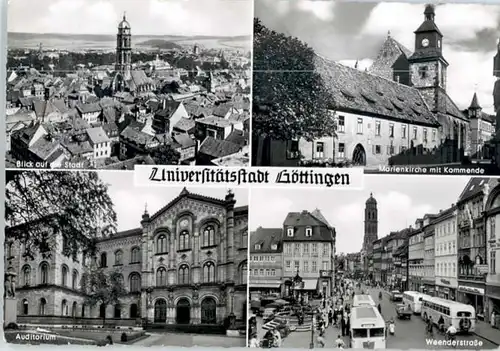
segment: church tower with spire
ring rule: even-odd
[[[373,251],[373,242],[378,239],[378,215],[377,202],[372,193],[371,193],[365,204],[365,227],[364,232],[363,251],[368,254]]]
[[[126,18],[126,14],[124,14],[122,20],[118,26],[117,40],[116,55],[116,59],[115,70],[121,74],[125,79],[129,78],[132,65],[131,28],[129,23]]]

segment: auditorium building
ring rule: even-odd
[[[221,326],[232,312],[237,320],[246,321],[248,206],[236,207],[235,195],[229,191],[223,200],[191,193],[185,187],[179,195],[154,214],[137,214],[138,228],[102,236],[98,244],[98,256],[93,260],[85,259],[82,254],[75,258],[64,256],[60,247],[52,250],[51,255],[38,254],[33,258],[24,258],[22,244],[6,240],[6,262],[17,275],[17,324],[59,325],[102,324],[104,318],[107,324],[122,326],[135,326],[145,322],[161,326],[176,328],[188,325]],[[81,277],[89,265],[89,260],[94,262],[107,271],[118,271],[121,275],[128,294],[115,306],[89,306],[85,304],[85,296],[80,288]],[[56,239],[64,244],[59,232]]]

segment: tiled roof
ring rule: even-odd
[[[158,116],[163,118],[164,119],[170,119],[171,117],[177,110],[181,104],[181,102],[171,100],[168,100],[164,101],[165,105],[160,105],[159,110],[155,112],[155,117]]]
[[[86,131],[92,144],[98,144],[108,142],[110,141],[106,133],[102,127],[93,127],[95,128],[90,128]]]
[[[60,111],[58,107],[51,101],[33,100],[33,107],[35,112],[38,119],[43,119],[43,118],[48,116],[53,113],[62,113],[64,112]]]
[[[93,152],[93,148],[88,141],[83,141],[85,142],[73,142],[63,143],[63,146],[74,156],[79,156]]]
[[[331,226],[327,220],[323,215],[321,211],[317,208],[310,214],[314,217],[322,222],[326,225],[330,227],[332,227]]]
[[[248,145],[249,138],[249,134],[246,132],[239,130],[235,129],[229,134],[225,140],[232,143],[242,146]]]
[[[228,141],[215,139],[211,137],[207,137],[202,143],[199,150],[199,153],[216,158],[218,158],[226,156],[237,153],[241,150],[241,146]]]
[[[466,186],[464,188],[458,199],[458,203],[463,202],[483,192],[484,188],[487,184],[491,190],[495,186],[497,182],[497,178],[479,178],[475,177],[470,179]]]
[[[83,114],[90,113],[100,112],[102,109],[101,105],[97,103],[91,103],[89,104],[77,104],[77,106],[76,107],[79,112]]]
[[[479,104],[477,94],[475,91],[471,102],[469,109],[481,109],[481,106]]]
[[[289,212],[284,222],[285,231],[287,227],[294,227],[294,237],[289,237],[285,234],[283,237],[285,241],[326,241],[330,242],[334,240],[334,236],[333,232],[328,225],[314,216],[308,211],[299,212]],[[306,228],[308,227],[312,228],[312,237],[306,237]]]
[[[136,164],[137,165],[154,165],[155,163],[153,159],[148,155],[149,156],[137,156],[131,159],[126,160],[107,165],[107,166],[103,167],[103,169],[121,170],[134,170]]]
[[[232,104],[228,103],[222,103],[224,104],[220,104],[214,108],[213,113],[214,116],[221,117],[225,117],[228,113],[233,107]]]
[[[388,36],[381,48],[375,60],[369,69],[370,73],[383,77],[387,79],[393,79],[393,66],[397,60],[399,60],[402,55],[407,59],[411,56],[411,51],[390,36]]]
[[[439,102],[437,105],[437,110],[431,111],[442,115],[449,116],[459,118],[465,120],[467,120],[466,116],[462,112],[448,95],[444,89],[439,88],[437,91],[437,98]],[[431,101],[427,101],[432,107]]]
[[[40,159],[44,160],[44,161],[48,159],[51,154],[57,150],[60,146],[59,142],[42,137],[42,138],[38,139],[29,149],[33,154],[37,155]]]
[[[208,116],[210,117],[201,118],[196,120],[196,123],[198,123],[213,126],[225,128],[226,127],[231,126],[235,123],[231,121],[220,117],[214,116]]]
[[[135,129],[129,126],[128,126],[120,133],[120,137],[122,137],[135,142],[136,143],[145,146],[152,141],[154,137],[150,135]]]
[[[255,231],[250,233],[250,253],[282,253],[282,228],[264,228],[260,227]],[[261,245],[259,250],[254,249],[256,244]],[[272,250],[271,245],[276,245],[276,250]]]
[[[248,154],[243,151],[238,153],[218,158],[211,160],[211,163],[217,166],[222,167],[247,167],[249,164],[249,158]]]
[[[374,75],[316,56],[316,67],[333,99],[333,103],[339,111],[348,111],[401,121],[405,123],[417,124],[437,127],[439,124],[417,89]]]
[[[196,124],[194,120],[189,118],[185,118],[183,116],[174,126],[174,128],[187,132],[189,132],[193,130],[194,129]]]
[[[196,145],[196,141],[187,134],[184,134],[181,133],[173,135],[173,140],[183,148],[193,147]]]

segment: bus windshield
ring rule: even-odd
[[[385,333],[384,332],[384,328],[371,328],[370,331],[370,337],[384,337]]]
[[[461,311],[457,312],[457,317],[461,318],[462,317],[471,317],[471,313],[469,312],[468,312]]]
[[[353,333],[352,337],[355,338],[367,338],[368,336],[368,329],[363,329],[357,328],[359,329],[353,329],[352,332]]]

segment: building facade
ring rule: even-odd
[[[83,255],[74,258],[63,255],[60,247],[54,248],[52,255],[39,254],[31,260],[22,256],[23,246],[13,241],[6,241],[6,256],[10,257],[10,265],[20,278],[20,283],[17,289],[18,303],[18,324],[101,324],[104,318],[111,324],[133,326],[145,319],[150,323],[166,327],[188,325],[221,325],[227,316],[234,314],[238,320],[246,320],[247,305],[246,301],[247,279],[248,207],[235,207],[236,202],[232,193],[228,193],[224,199],[216,199],[191,193],[184,189],[179,195],[151,217],[146,211],[142,216],[141,227],[126,231],[102,236],[98,243],[98,257],[90,258]],[[85,306],[85,296],[80,287],[80,276],[90,268],[90,262],[94,262],[106,272],[118,272],[122,277],[127,293],[116,306],[99,305]],[[58,234],[57,239],[65,245],[62,234]]]
[[[487,197],[487,199],[484,210],[485,210],[485,220],[487,231],[487,250],[488,268],[486,280],[485,303],[485,319],[489,322],[493,311],[498,317],[500,314],[500,225],[498,225],[500,222],[500,184],[496,183]]]
[[[458,229],[457,207],[453,204],[449,209],[440,212],[437,216],[434,222],[435,230],[435,274],[436,296],[446,299],[452,300],[456,300],[456,293],[458,285],[457,276],[457,251]]]
[[[250,234],[250,294],[253,299],[258,299],[259,297],[271,294],[279,294],[281,286],[283,274],[282,258],[282,228],[264,228],[260,227]]]
[[[424,292],[429,295],[434,296],[435,292],[435,229],[433,221],[438,216],[434,215],[425,215],[424,220],[424,274],[423,278]]]
[[[459,197],[457,204],[458,210],[458,268],[459,292],[457,297],[460,302],[473,305],[476,309],[477,318],[484,318],[484,314],[486,281],[486,275],[488,270],[486,230],[483,213],[485,204],[487,200],[489,191],[496,183],[496,179],[480,178],[471,178]]]
[[[284,268],[282,291],[283,296],[293,296],[297,299],[307,300],[316,295],[331,296],[335,284],[334,275],[335,240],[336,236],[334,228],[330,226],[319,210],[311,212],[305,211],[289,213],[284,221],[282,234],[283,248],[283,270]]]
[[[424,264],[425,248],[424,240],[423,219],[417,219],[416,224],[415,231],[409,236],[408,243],[408,256],[409,288],[412,291],[423,291]]]

